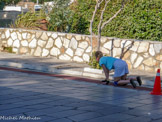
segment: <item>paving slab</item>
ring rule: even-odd
[[[120,87],[116,87],[109,85],[105,85],[94,83],[85,82],[81,82],[77,80],[71,80],[64,78],[57,77],[53,77],[46,75],[25,73],[6,70],[0,69],[0,88],[1,92],[0,97],[0,121],[8,120],[11,116],[11,121],[15,122],[19,121],[48,122],[110,122],[124,122],[131,121],[138,122],[145,118],[145,122],[149,122],[160,121],[162,112],[162,96],[157,95],[150,95],[149,91],[134,89],[129,89]],[[15,121],[14,117],[17,119]]]

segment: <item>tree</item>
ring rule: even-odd
[[[72,24],[70,30],[71,33],[86,34],[88,33],[89,23],[88,18],[89,20],[90,15],[88,14],[92,12],[88,12],[93,10],[91,9],[92,3],[92,1],[76,0],[78,1],[75,1],[69,6],[70,8],[73,12],[74,13],[72,17],[72,22],[71,22]]]
[[[70,0],[54,0],[52,11],[49,14],[49,19],[50,17],[49,23],[49,27],[47,28],[51,31],[67,32],[68,32],[71,24],[72,14],[73,14],[69,7]]]
[[[104,0],[100,0],[96,1],[95,11],[94,9],[93,13],[92,18],[90,21],[90,26],[89,30],[91,37],[91,49],[92,47],[92,38],[93,30],[92,32],[93,26],[93,24],[95,16],[97,11],[100,6],[100,5],[103,1]],[[92,53],[91,54],[92,56]]]
[[[89,29],[91,36],[91,44],[92,42],[92,35],[93,31],[92,33],[93,26],[93,22],[98,9],[99,9],[102,3],[104,3],[103,7],[104,6],[102,10],[101,10],[99,23],[98,26],[98,41],[97,50],[100,50],[100,45],[101,41],[100,43],[101,37],[101,32],[104,27],[109,23],[123,10],[125,2],[126,1],[122,0],[120,9],[115,13],[114,14],[112,17],[104,19],[104,13],[106,9],[108,4],[111,0],[96,0],[96,3],[95,10],[94,10],[92,18],[90,22],[90,29]]]

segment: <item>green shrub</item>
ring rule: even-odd
[[[51,12],[49,14],[50,21],[49,22],[48,30],[51,31],[65,32],[69,32],[70,27],[72,23],[71,24],[72,20],[71,21],[72,17],[73,14],[69,7],[69,4],[70,0],[55,0],[55,3],[53,7]]]
[[[89,65],[94,68],[98,69],[102,69],[102,68],[96,60],[95,54],[95,50],[92,54],[92,57],[91,55],[90,60],[88,64]]]
[[[30,11],[24,14],[25,13],[20,14],[16,20],[15,23],[15,25],[11,25],[16,27],[19,28],[25,28],[32,29],[36,29],[40,28],[40,21],[47,18],[46,17],[46,16],[44,12],[43,11],[42,9],[41,11],[37,12],[32,12]]]
[[[104,36],[112,37],[136,39],[149,40],[158,41],[162,41],[162,12],[162,0],[128,0],[127,4],[125,6],[124,10],[114,19],[106,26],[103,29],[101,34]],[[82,32],[85,34],[89,34],[89,30],[88,32],[90,22],[94,9],[96,1],[97,0],[77,0],[77,5],[75,2],[75,7],[73,7],[74,14],[78,14],[78,16],[73,16],[74,23],[72,23],[72,28],[71,32]],[[112,17],[117,10],[119,10],[121,0],[114,0],[109,3],[109,4],[104,14],[104,20],[109,18]],[[98,30],[98,25],[100,16],[99,12],[97,12],[93,25],[93,31],[96,35]],[[80,25],[76,25],[81,21],[77,18],[79,18],[81,17],[86,20],[85,21],[84,23],[82,22],[81,26],[83,26],[81,29]],[[103,5],[101,5],[101,10],[103,7]]]
[[[91,0],[77,0],[77,1],[73,3],[70,7],[74,14],[73,15],[72,19],[72,23],[70,31],[72,33],[85,34],[89,34],[89,25],[91,17],[91,13],[92,13],[94,8],[92,7],[95,6],[95,1]]]
[[[3,50],[4,52],[13,53],[12,48],[13,47],[3,47]]]
[[[147,40],[151,40],[162,41],[161,35],[162,33],[162,11],[161,6],[162,2],[159,0],[142,0],[144,1],[138,0],[134,0],[134,1],[125,6],[125,7],[124,11],[108,25],[104,28],[102,35],[113,36],[111,37],[128,38],[138,39]]]

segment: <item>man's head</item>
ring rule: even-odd
[[[103,55],[104,54],[100,51],[96,51],[95,56],[97,61],[99,62],[99,60]]]

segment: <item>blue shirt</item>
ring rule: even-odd
[[[99,61],[99,65],[102,66],[104,64],[107,69],[109,70],[114,69],[114,65],[113,67],[114,62],[118,59],[116,58],[104,56],[102,57],[101,57]]]

